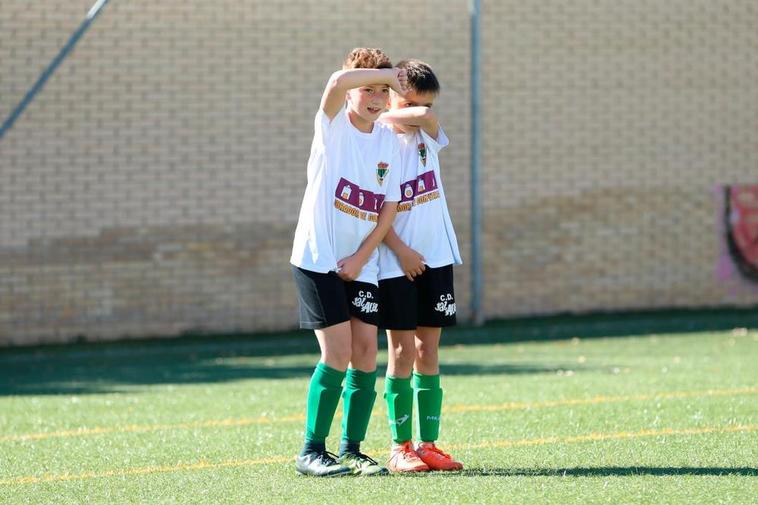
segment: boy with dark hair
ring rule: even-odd
[[[392,67],[388,58],[378,49],[356,48],[348,55],[341,71],[335,72],[327,82],[315,120],[315,130],[307,170],[308,182],[301,208],[290,261],[298,293],[301,328],[314,329],[321,351],[321,358],[311,378],[307,395],[305,444],[296,461],[296,470],[303,475],[330,476],[350,474],[374,475],[388,472],[360,450],[360,443],[365,437],[375,398],[378,309],[378,246],[391,226],[400,196],[400,161],[398,140],[390,128],[375,122],[388,105],[390,88],[404,93],[405,71]],[[326,451],[325,442],[341,394],[344,401],[343,430],[339,457]],[[341,382],[346,378],[344,391]]]
[[[438,439],[443,391],[440,386],[438,351],[442,327],[456,324],[456,310],[453,281],[453,265],[462,263],[441,180],[438,152],[449,143],[432,109],[433,103],[439,93],[440,85],[432,69],[420,60],[403,60],[396,67],[405,71],[409,89],[404,93],[391,92],[391,109],[379,119],[392,126],[400,139],[402,166],[401,199],[393,226],[385,237],[379,253],[379,293],[383,302],[380,311],[380,326],[387,329],[389,351],[385,393],[393,442],[388,467],[392,472],[413,472],[433,470],[460,470],[464,466],[436,447],[435,443]],[[416,403],[415,422],[418,443],[413,446],[411,420],[414,398]]]

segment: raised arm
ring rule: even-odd
[[[331,120],[341,109],[346,99],[346,92],[351,89],[369,85],[386,84],[399,93],[405,92],[407,83],[404,70],[393,68],[389,69],[355,69],[341,70],[332,74],[325,88],[322,98],[320,107]]]
[[[436,140],[439,132],[439,122],[437,117],[430,107],[422,106],[415,106],[389,110],[380,116],[380,121],[388,124],[415,127],[419,127]]]
[[[356,252],[352,255],[338,261],[338,274],[343,280],[352,281],[358,278],[363,267],[368,260],[371,254],[382,241],[387,233],[391,229],[397,210],[397,202],[385,202],[379,212],[376,226],[363,241]]]

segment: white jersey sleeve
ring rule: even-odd
[[[419,130],[422,137],[426,145],[437,153],[442,149],[449,145],[449,140],[446,135],[441,126],[439,126],[438,132],[437,139],[435,139],[425,131],[422,129]]]
[[[321,107],[317,112],[314,121],[314,145],[318,145],[325,148],[335,134],[340,132],[345,126],[346,115],[345,112],[346,105],[343,103],[342,109],[330,120]]]

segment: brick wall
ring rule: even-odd
[[[467,0],[367,3],[348,1],[230,2],[115,0],[108,5],[68,59],[0,143],[0,345],[172,335],[195,331],[224,332],[289,328],[296,325],[296,301],[287,261],[302,193],[314,115],[325,81],[351,47],[380,46],[394,59],[412,56],[427,60],[438,73],[444,90],[436,105],[452,143],[442,156],[447,195],[465,257],[469,255],[469,22]],[[729,182],[758,182],[758,9],[751,1],[632,0],[483,1],[483,172],[485,312],[488,317],[654,307],[743,305],[758,304],[758,288],[728,286],[713,275],[720,251],[713,187]],[[0,118],[4,119],[75,29],[93,2],[53,0],[39,3],[4,0],[0,6]],[[466,317],[469,278],[467,266],[457,269],[458,305]]]

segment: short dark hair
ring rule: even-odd
[[[440,85],[438,79],[429,65],[419,60],[413,59],[407,59],[397,63],[396,68],[405,69],[409,86],[418,93],[429,93],[438,94],[440,91]]]

